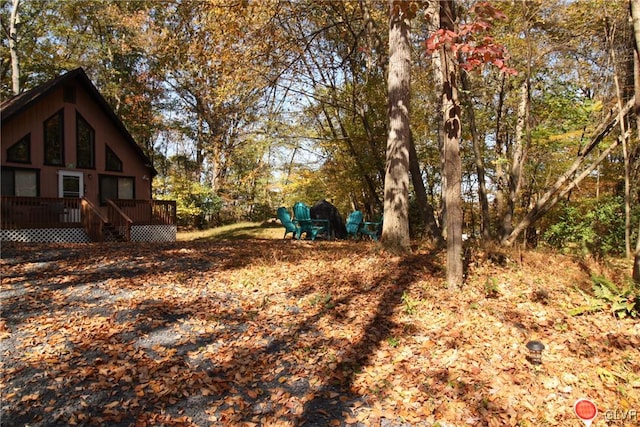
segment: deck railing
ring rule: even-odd
[[[104,227],[108,222],[107,217],[102,214],[96,206],[86,199],[81,199],[82,224],[92,242],[102,242],[104,239]]]
[[[82,226],[82,222],[81,199],[75,198],[52,198],[30,197],[2,196],[1,201],[2,205],[0,222],[2,229],[47,228],[65,228]]]
[[[127,200],[119,199],[113,200],[114,204],[132,220],[135,225],[176,225],[176,202],[163,200]]]
[[[131,225],[133,224],[133,220],[115,204],[113,200],[107,200],[107,208],[108,216],[110,223],[113,228],[125,241],[129,242],[131,235]]]
[[[105,208],[98,208],[86,199],[1,196],[0,227],[4,230],[28,229],[65,228],[83,227],[92,241],[102,241],[105,236],[105,226],[120,234],[127,241],[131,240],[131,225],[176,225],[176,201],[148,200],[109,200]]]

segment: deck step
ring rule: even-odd
[[[103,241],[108,242],[125,242],[126,240],[124,236],[119,233],[117,229],[113,224],[109,223],[105,223],[103,226]]]

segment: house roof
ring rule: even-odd
[[[153,175],[158,174],[149,159],[135,141],[123,123],[105,99],[91,81],[82,68],[77,68],[30,90],[17,95],[4,101],[0,105],[0,111],[1,123],[4,124],[28,108],[61,85],[73,80],[77,80],[97,103],[101,108],[105,114],[109,118],[131,146],[146,166],[151,167]]]

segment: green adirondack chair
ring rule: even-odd
[[[348,216],[345,224],[347,233],[347,238],[352,236],[357,239],[361,237],[361,229],[363,225],[363,216],[362,211],[356,210]]]
[[[377,222],[364,222],[360,229],[360,233],[369,236],[373,241],[378,241],[378,235],[381,231],[383,222],[383,217]]]
[[[296,202],[293,207],[294,213],[294,222],[300,227],[300,237],[304,232],[307,238],[314,240],[321,233],[329,231],[329,221],[327,220],[311,219],[310,214],[310,208],[302,202]]]
[[[300,229],[291,219],[291,217],[288,211],[285,207],[281,207],[277,209],[277,216],[281,223],[285,227],[285,232],[283,238],[284,240],[288,233],[292,233],[292,239],[300,239]]]

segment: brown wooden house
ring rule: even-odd
[[[175,202],[152,200],[151,182],[156,172],[148,159],[117,116],[80,67],[33,89],[0,103],[1,127],[1,221],[0,238],[5,241],[52,242],[104,241],[108,240],[159,241],[176,240]]]

